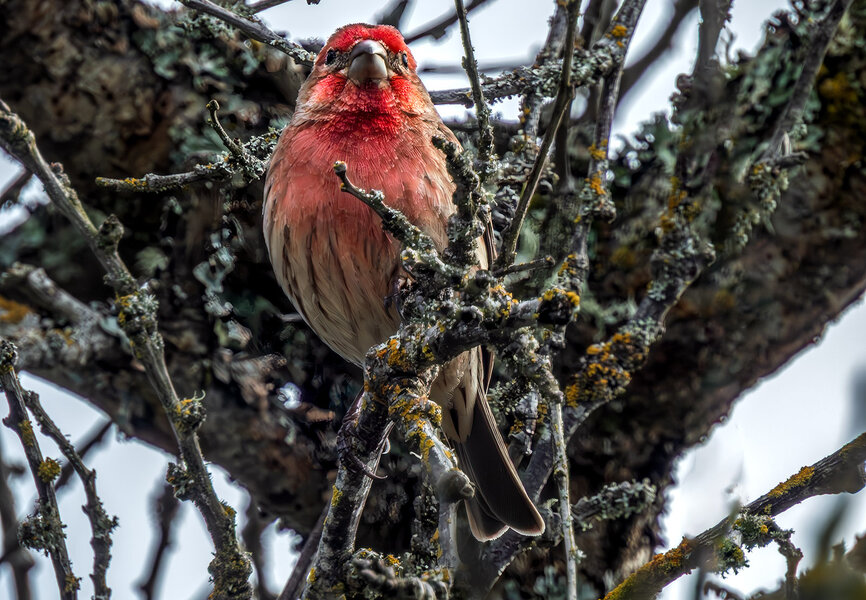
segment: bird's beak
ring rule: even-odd
[[[367,82],[384,80],[388,78],[387,57],[384,46],[379,42],[372,40],[364,40],[355,45],[350,55],[347,77],[360,87]]]

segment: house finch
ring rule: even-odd
[[[359,187],[383,191],[387,204],[401,211],[412,223],[430,236],[441,252],[447,244],[447,219],[455,210],[451,199],[455,186],[448,174],[444,157],[431,143],[435,135],[457,142],[452,132],[443,124],[415,70],[417,64],[399,32],[394,27],[353,24],[337,30],[319,53],[312,72],[300,90],[295,115],[282,134],[272,158],[265,185],[264,235],[277,279],[301,316],[326,344],[350,362],[361,365],[368,350],[394,334],[401,320],[392,302],[386,302],[398,280],[407,276],[401,267],[400,244],[382,230],[380,218],[366,205],[343,192],[332,168],[336,160],[347,162],[349,175]],[[466,504],[472,534],[481,541],[496,538],[509,527],[527,535],[543,533],[544,522],[524,489],[509,458],[486,399],[486,379],[480,349],[475,348],[443,367],[429,394],[443,409],[442,429],[456,450],[460,466],[476,486],[477,492]],[[489,254],[480,243],[479,262],[486,269]]]

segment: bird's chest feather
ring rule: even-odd
[[[358,188],[383,191],[386,204],[401,211],[410,221],[431,236],[441,248],[446,244],[446,220],[453,210],[451,198],[453,187],[441,154],[421,132],[405,127],[401,129],[391,127],[387,117],[356,119],[356,128],[345,130],[345,118],[334,125],[318,124],[287,132],[289,139],[282,140],[273,159],[269,198],[278,221],[282,221],[291,228],[311,228],[314,236],[328,235],[359,249],[363,246],[379,245],[384,253],[393,254],[388,249],[396,244],[382,231],[380,218],[358,199],[340,190],[340,183],[333,170],[335,161],[345,161],[349,178]]]
[[[330,346],[349,359],[360,363],[367,349],[392,334],[400,319],[385,301],[400,273],[399,244],[382,230],[381,219],[361,201],[340,189],[340,182],[333,170],[334,161],[345,161],[349,179],[358,187],[383,191],[387,205],[398,209],[442,248],[447,244],[447,219],[453,210],[451,198],[453,187],[442,156],[423,135],[386,135],[374,124],[338,136],[321,127],[290,128],[283,134],[271,162],[267,181],[264,221],[270,256],[280,283],[304,318]]]

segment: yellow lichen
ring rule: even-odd
[[[574,408],[579,404],[580,392],[580,387],[575,383],[574,383],[567,386],[565,390],[566,404],[568,406]]]
[[[411,368],[405,351],[401,348],[399,340],[394,338],[390,338],[383,347],[376,351],[376,356],[381,359],[384,358],[389,366],[404,370]]]
[[[657,554],[650,560],[604,597],[604,600],[619,600],[632,597],[632,593],[644,587],[645,583],[671,573],[681,571],[685,573],[691,573],[691,568],[684,568],[687,560],[690,556],[692,551],[692,541],[684,537],[680,544],[676,547],[663,554]]]
[[[27,306],[7,298],[0,296],[0,323],[19,324],[31,311]]]
[[[616,38],[621,38],[626,36],[628,32],[628,28],[625,26],[620,24],[615,26],[611,30],[611,35]]]
[[[778,498],[782,496],[793,489],[806,485],[811,479],[815,471],[814,467],[808,466],[802,468],[799,472],[784,482],[781,483],[771,490],[768,494],[771,498]]]
[[[64,593],[71,593],[80,589],[80,578],[75,577],[73,573],[68,573],[65,578]]]
[[[576,255],[572,253],[568,255],[559,270],[558,275],[562,276],[566,274],[572,276],[577,274],[576,266],[575,268]]]
[[[564,290],[560,288],[551,288],[544,292],[542,296],[542,300],[549,302],[558,297],[562,297],[572,304],[573,308],[578,308],[580,303],[580,298],[578,294],[572,291]]]
[[[434,441],[425,435],[420,434],[417,436],[419,439],[419,448],[422,459],[426,464],[429,460],[429,455],[430,451],[435,445]]]
[[[333,487],[331,505],[334,506],[338,505],[342,498],[343,492],[334,485]]]
[[[603,180],[602,173],[597,171],[595,172],[586,180],[589,185],[591,190],[598,196],[603,196],[607,194],[607,190],[605,189]]]
[[[39,465],[37,471],[38,476],[44,483],[49,483],[58,477],[61,472],[61,468],[58,462],[50,458],[45,458]]]
[[[25,419],[18,423],[18,428],[22,441],[25,446],[31,446],[35,444],[35,436],[33,430],[32,425],[30,421]]]
[[[220,503],[224,513],[229,519],[234,519],[236,515],[235,509],[225,502],[221,501]]]
[[[604,160],[607,156],[607,152],[604,147],[600,148],[593,144],[589,146],[588,151],[591,157],[595,160]],[[604,142],[602,145],[603,146],[607,145]]]

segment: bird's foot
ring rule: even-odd
[[[393,277],[391,284],[391,292],[384,299],[384,306],[387,311],[393,306],[402,320],[403,314],[403,301],[407,293],[411,286],[410,276],[405,273]]]
[[[379,475],[362,460],[357,455],[349,438],[361,439],[356,432],[354,428],[350,426],[341,428],[341,434],[338,438],[338,452],[341,459],[349,466],[354,469],[363,473],[370,478],[376,480],[384,480],[388,477]],[[386,428],[374,454],[376,467],[382,454],[387,453],[390,449],[390,444],[388,438],[394,423],[389,423]]]

